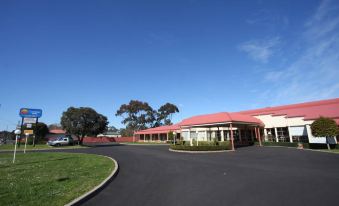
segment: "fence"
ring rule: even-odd
[[[124,142],[133,142],[133,137],[85,137],[83,141],[83,143],[103,143]],[[138,139],[139,138],[135,137],[135,141],[138,141]]]

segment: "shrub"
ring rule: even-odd
[[[229,146],[230,148],[230,141],[219,141],[218,144],[220,146]]]
[[[215,151],[224,150],[228,150],[230,149],[229,145],[218,146],[214,145],[196,146],[177,145],[170,145],[170,148],[174,150],[178,150],[193,151]]]

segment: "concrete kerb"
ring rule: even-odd
[[[235,152],[232,150],[223,150],[207,151],[195,151],[179,150],[174,150],[170,148],[169,147],[169,151],[173,152],[182,153],[186,153],[197,154],[212,153],[216,153],[231,152]]]
[[[91,198],[99,192],[110,182],[115,178],[119,171],[119,167],[118,162],[114,159],[110,157],[102,155],[100,155],[108,158],[112,160],[115,166],[114,170],[111,173],[107,178],[98,185],[91,190],[89,191],[67,204],[64,205],[66,206],[74,206],[79,205]]]

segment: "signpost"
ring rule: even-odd
[[[23,119],[24,123],[30,124],[35,123],[36,123],[37,119],[38,118],[30,118],[26,117],[24,118]]]
[[[25,108],[21,108],[19,114],[22,118],[40,118],[42,115],[42,110],[40,109],[33,109]]]
[[[15,159],[16,155],[17,144],[18,138],[21,133],[21,130],[17,129],[18,130],[15,130],[16,139],[15,140],[15,147],[13,159],[13,163],[15,163]]]
[[[37,130],[38,119],[42,116],[42,110],[40,109],[22,108],[21,108],[19,112],[19,116],[22,118],[21,127],[21,131],[24,124],[31,124],[35,123],[35,127],[34,130],[25,130],[24,133],[26,135],[26,139],[25,148],[26,150],[27,139],[30,134],[33,134],[33,146],[35,146],[35,138]]]
[[[24,130],[24,134],[29,135],[34,133],[33,130]]]

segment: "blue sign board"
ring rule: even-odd
[[[20,117],[25,118],[25,117],[30,118],[40,118],[42,115],[42,110],[40,109],[33,109],[25,108],[21,108],[19,113]]]

